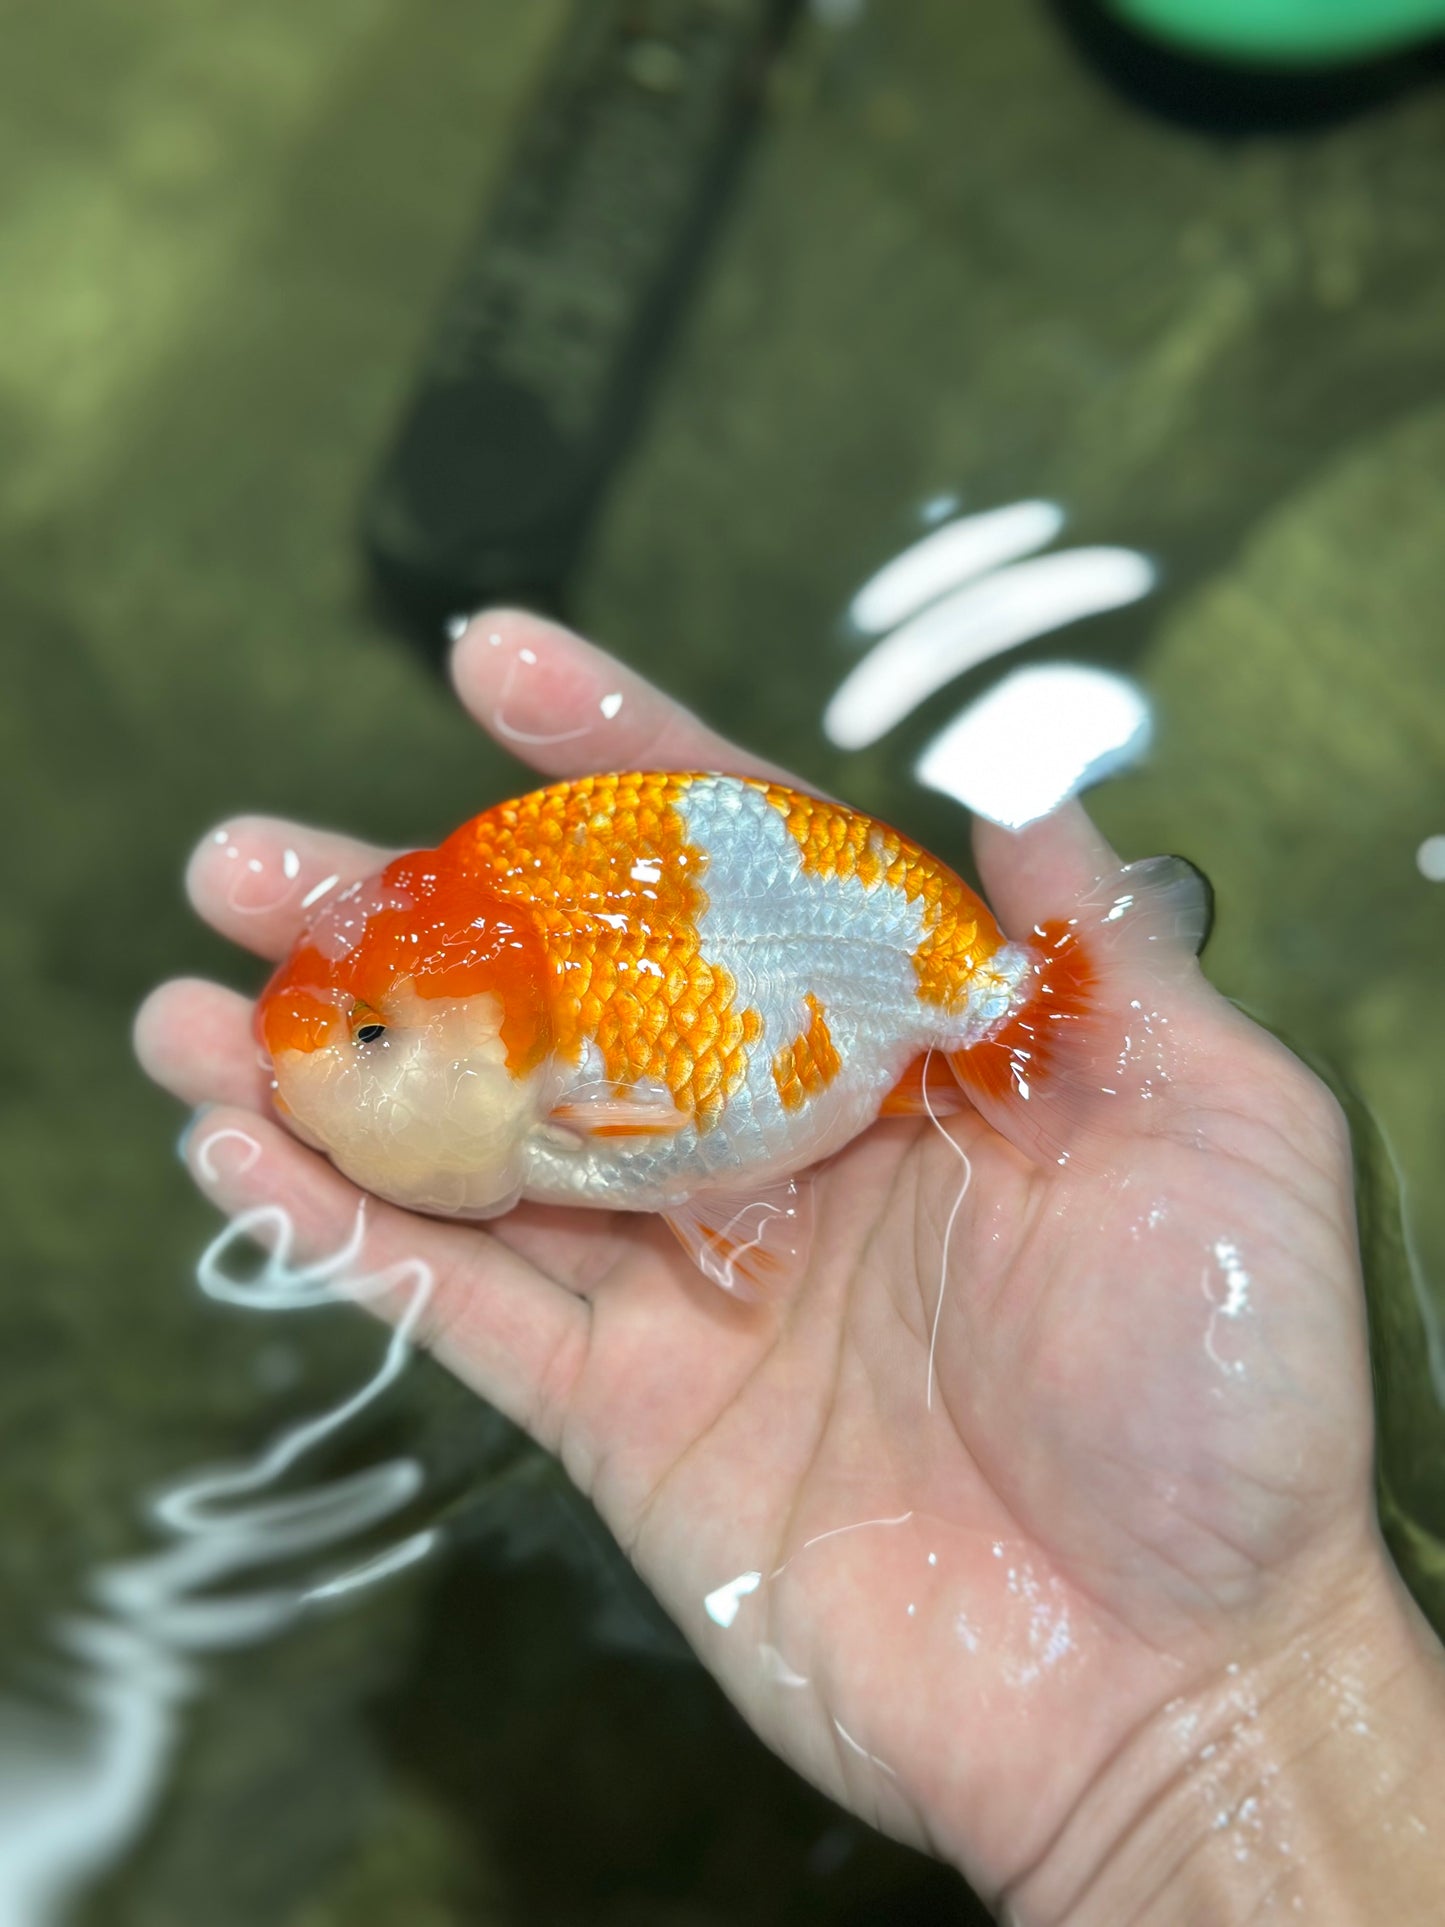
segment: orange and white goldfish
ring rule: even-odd
[[[983,901],[948,867],[893,829],[861,813],[773,783],[722,775],[640,771],[563,782],[483,812],[432,849],[407,854],[325,902],[260,997],[256,1027],[273,1069],[276,1105],[291,1127],[365,1190],[423,1212],[483,1219],[524,1200],[664,1213],[708,1275],[731,1289],[764,1286],[801,1258],[795,1175],[836,1151],[880,1116],[958,1109],[960,1090],[1014,1142],[1046,1158],[1058,1149],[1041,1094],[1053,1072],[1061,1030],[1088,1008],[1093,973],[1088,945],[1068,923],[1039,927],[1027,943],[1007,941]]]

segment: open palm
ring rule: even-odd
[[[656,1219],[526,1207],[485,1228],[425,1220],[373,1201],[366,1207],[367,1262],[422,1258],[437,1276],[424,1338],[451,1368],[559,1455],[728,1692],[769,1742],[827,1790],[890,1830],[953,1858],[986,1893],[1037,1885],[1070,1821],[1179,1706],[1269,1642],[1285,1642],[1373,1548],[1368,1380],[1347,1139],[1336,1106],[1298,1062],[1183,966],[1165,984],[1117,984],[1118,1018],[1159,1076],[1106,1171],[1044,1168],[1026,1161],[975,1114],[876,1125],[814,1175],[815,1234],[806,1276],[777,1305],[739,1305],[703,1279]],[[617,767],[764,769],[577,638],[525,617],[479,619],[457,649],[457,686],[477,717],[553,776]],[[358,1210],[355,1188],[272,1121],[243,1000],[208,984],[172,983],[153,995],[137,1025],[146,1068],[186,1101],[219,1104],[190,1139],[192,1170],[224,1209],[280,1202],[315,1251],[341,1244]],[[386,853],[287,825],[249,818],[202,845],[190,873],[196,905],[222,932],[271,957],[290,947],[317,884],[375,871]],[[993,908],[1011,935],[1070,910],[1116,861],[1074,809],[1022,835],[982,834],[978,858]]]

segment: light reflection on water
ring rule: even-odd
[[[310,1612],[358,1592],[426,1557],[440,1541],[438,1528],[427,1525],[346,1559],[419,1497],[425,1478],[419,1461],[403,1456],[287,1493],[274,1488],[318,1447],[336,1438],[385,1392],[406,1366],[413,1334],[433,1292],[433,1273],[422,1260],[407,1260],[370,1273],[361,1266],[364,1206],[344,1247],[312,1263],[296,1262],[294,1224],[280,1206],[260,1206],[238,1216],[208,1245],[197,1266],[197,1282],[211,1299],[269,1314],[394,1297],[402,1307],[375,1373],[342,1402],[282,1431],[254,1459],[188,1475],[152,1500],[151,1515],[169,1542],[153,1554],[100,1568],[88,1580],[88,1606],[52,1628],[64,1662],[51,1703],[0,1702],[0,1927],[48,1927],[64,1918],[72,1901],[126,1852],[157,1806],[181,1732],[180,1707],[204,1685],[199,1657],[273,1638]],[[255,1241],[265,1254],[258,1270],[245,1276],[228,1267]],[[243,1582],[283,1564],[291,1569],[262,1585]]]
[[[881,566],[856,592],[848,607],[848,622],[861,633],[880,634],[914,614],[937,597],[974,578],[1043,549],[1059,535],[1066,519],[1059,505],[1045,500],[1027,500],[967,516],[954,516],[958,498],[944,497],[922,509],[920,518],[929,523],[942,520],[932,512],[937,505],[952,517]]]
[[[842,749],[860,749],[875,742],[951,681],[975,667],[1080,619],[1124,608],[1150,595],[1158,573],[1148,558],[1131,549],[1101,546],[1036,555],[1060,534],[1068,518],[1055,502],[1028,500],[944,521],[873,573],[849,602],[850,627],[881,636],[830,698],[822,718],[826,735]],[[1149,705],[1137,683],[1086,664],[1066,663],[1021,669],[971,703],[930,743],[917,764],[919,780],[1001,825],[1020,829],[1089,785],[1138,761],[1152,735]]]
[[[964,710],[928,746],[916,766],[921,782],[956,799],[972,812],[1008,828],[1021,828],[1054,810],[1067,798],[1140,760],[1152,736],[1149,707],[1137,685],[1127,678],[1084,665],[1061,663],[1018,669]]]

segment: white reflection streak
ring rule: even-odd
[[[1015,830],[1049,813],[1077,791],[1134,761],[1147,745],[1151,728],[1148,707],[1136,685],[1122,677],[1081,664],[1050,664],[1016,670],[960,714],[927,746],[916,767],[922,783],[954,798],[971,811]]]
[[[1148,594],[1157,580],[1151,562],[1133,551],[1115,548],[1085,548],[1015,564],[984,580],[954,590],[880,641],[842,683],[824,711],[824,731],[838,747],[857,750],[876,741],[928,697],[969,668],[1081,618],[1132,604]]]
[[[47,1927],[63,1918],[71,1901],[118,1857],[144,1824],[161,1789],[178,1736],[175,1708],[197,1686],[193,1655],[263,1639],[292,1621],[310,1604],[348,1595],[422,1559],[437,1541],[434,1529],[421,1530],[366,1560],[313,1583],[198,1597],[199,1591],[224,1579],[332,1545],[385,1520],[417,1495],[423,1475],[414,1459],[396,1459],[300,1492],[227,1509],[217,1502],[269,1488],[306,1453],[349,1423],[390,1385],[405,1364],[412,1336],[434,1290],[434,1275],[422,1260],[407,1260],[373,1273],[353,1272],[364,1232],[364,1208],[343,1248],[312,1264],[293,1265],[294,1224],[281,1207],[259,1207],[234,1219],[201,1256],[197,1279],[209,1296],[256,1310],[294,1310],[348,1298],[364,1301],[411,1288],[376,1373],[350,1398],[283,1433],[250,1463],[201,1474],[171,1489],[154,1505],[157,1518],[178,1540],[152,1556],[103,1568],[91,1579],[98,1615],[72,1618],[56,1628],[62,1645],[82,1669],[65,1687],[82,1717],[1,1704],[9,1731],[0,1747],[0,1927]],[[272,1247],[254,1279],[237,1279],[222,1262],[234,1245],[264,1228],[272,1232]]]
[[[440,1537],[436,1528],[425,1528],[371,1559],[307,1590],[301,1597],[308,1602],[338,1597],[360,1589],[420,1561],[434,1549]]]
[[[759,1570],[749,1570],[709,1592],[704,1599],[704,1608],[715,1624],[726,1629],[735,1622],[742,1598],[754,1592],[761,1583],[763,1576]]]
[[[1062,508],[1051,502],[1033,499],[948,522],[886,563],[856,592],[849,606],[848,619],[857,630],[877,634],[906,619],[927,603],[964,582],[1046,547],[1062,530],[1065,519]]]

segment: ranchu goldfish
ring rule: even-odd
[[[1065,1031],[1089,1010],[1092,953],[1072,925],[1040,926],[1027,942],[1008,942],[979,896],[926,850],[869,816],[776,784],[724,775],[645,772],[582,777],[486,810],[432,849],[409,853],[325,902],[260,997],[256,1028],[272,1067],[276,1107],[292,1129],[367,1191],[421,1212],[486,1219],[523,1200],[664,1214],[710,1278],[746,1296],[801,1262],[798,1175],[882,1117],[959,1109],[963,1094],[1004,1134],[1037,1157],[1067,1156],[1044,1093]]]

